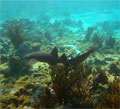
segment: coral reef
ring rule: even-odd
[[[108,39],[105,40],[106,47],[107,46],[111,48],[114,48],[115,42],[115,38],[114,38],[111,36],[109,36]]]
[[[90,27],[80,20],[78,19],[73,20],[72,18],[75,18],[75,16],[59,16],[59,19],[56,15],[52,16],[51,12],[47,14],[44,13],[40,15],[39,20],[30,19],[28,18],[14,18],[8,19],[0,23],[0,73],[0,108],[22,109],[26,109],[30,108],[32,109],[47,108],[85,108],[118,108],[120,99],[119,94],[119,89],[120,85],[117,79],[120,75],[120,62],[119,64],[120,56],[120,38],[119,40],[120,32],[119,21],[105,21],[93,25],[91,21]],[[91,48],[95,48],[95,53],[84,63],[77,65],[64,65],[59,63],[55,65],[50,66],[49,64],[43,62],[39,62],[32,60],[29,66],[23,57],[25,54],[36,51],[49,51],[56,46],[59,51],[58,56],[61,56],[64,52],[69,59],[76,57],[77,54],[81,55],[86,51]],[[28,40],[26,41],[23,33],[27,38]],[[8,29],[8,35],[5,34]],[[21,28],[25,30],[21,32]]]
[[[85,31],[85,36],[84,40],[86,41],[90,41],[91,38],[94,30],[94,27],[88,27],[86,33]]]
[[[14,51],[13,47],[12,49],[12,45],[9,39],[8,41],[8,38],[4,37],[3,37],[0,35],[0,51],[1,57],[0,58],[2,58],[2,61],[6,61],[5,57],[6,58],[11,55]],[[4,56],[4,59],[3,58]]]
[[[25,74],[29,73],[29,68],[30,68],[28,64],[27,66],[27,63],[23,61],[17,56],[11,56],[9,59],[8,65],[9,65],[10,70],[8,74],[5,74],[10,76],[17,75]]]
[[[7,72],[5,73],[9,72],[9,67],[7,63],[3,63],[5,64],[0,64],[0,73],[2,73]]]
[[[105,21],[101,23],[100,26],[102,27],[103,31],[104,31],[109,35],[113,35],[114,31],[113,25],[116,25],[114,23],[107,21]]]
[[[13,28],[9,27],[8,32],[8,37],[9,37],[11,41],[14,46],[15,49],[19,47],[18,46],[24,42],[26,38],[22,35],[21,34],[21,30],[19,26],[18,25],[14,25],[16,26],[12,29]]]
[[[100,102],[96,107],[96,109],[105,108],[118,109],[120,107],[119,103],[120,99],[120,81],[119,80],[115,80],[112,85],[112,91],[110,92],[103,93],[103,95],[101,97],[101,101]]]
[[[120,76],[120,62],[118,61],[113,61],[110,65],[109,69],[110,67],[109,71],[110,73],[115,75]]]
[[[41,44],[37,42],[36,43],[32,43],[31,47],[32,49],[32,51],[39,51],[40,50],[40,46]]]
[[[38,63],[33,64],[33,67],[31,69],[31,75],[29,74],[28,76],[27,74],[22,76],[23,77],[19,77],[18,80],[13,81],[13,84],[12,81],[10,81],[16,77],[12,76],[9,80],[3,79],[1,79],[0,83],[1,82],[5,84],[9,84],[8,85],[12,87],[10,89],[10,87],[6,88],[7,89],[2,90],[2,94],[4,94],[4,96],[1,96],[0,101],[0,108],[20,108],[20,109],[26,106],[29,106],[34,108],[38,108],[53,107],[58,103],[55,102],[57,102],[56,98],[53,93],[52,93],[50,88],[48,87],[50,84],[50,80],[48,80],[50,75],[48,69],[49,69],[49,65],[47,64],[38,62]],[[0,75],[0,79],[1,77],[3,78],[3,75]],[[11,82],[12,84],[12,86],[11,86]],[[8,91],[9,88],[9,93]],[[1,84],[0,86],[1,88]],[[5,88],[5,85],[4,87]]]
[[[106,75],[104,70],[101,70],[103,69],[99,67],[97,68],[96,69],[98,74],[96,79],[94,79],[93,84],[92,91],[99,91],[99,93],[105,90],[104,84],[105,85],[109,84],[108,83],[108,77]],[[102,81],[101,82],[101,80],[102,80]],[[100,90],[101,90],[101,91],[100,92]]]
[[[88,108],[93,107],[92,100],[92,93],[91,95],[90,91],[92,87],[92,82],[95,77],[94,75],[91,79],[91,77],[89,77],[92,72],[92,70],[88,65],[84,65],[80,64],[77,68],[75,68],[71,66],[65,66],[62,64],[58,64],[54,66],[51,66],[52,70],[51,74],[52,82],[52,87],[55,92],[56,95],[59,101],[60,105],[64,105],[64,106],[70,103],[74,108]]]
[[[51,41],[52,41],[52,37],[50,31],[46,30],[48,31],[45,31],[44,36],[46,40]]]
[[[104,38],[100,33],[96,32],[97,33],[94,33],[92,38],[91,41],[94,45],[95,46],[97,47],[95,48],[101,48],[103,44]]]
[[[2,106],[2,108],[17,108],[15,107],[21,108],[25,105],[29,106],[30,104],[30,100],[28,96],[22,95],[20,96],[16,94],[14,95],[13,95],[6,97],[5,98],[1,100]],[[4,102],[4,106],[3,104]],[[20,104],[21,104],[21,105],[20,106]]]
[[[15,53],[15,55],[21,57],[19,58],[23,58],[24,55],[33,51],[34,51],[34,46],[32,49],[32,44],[28,41],[26,41],[20,45],[19,46],[16,50]],[[34,43],[33,42],[33,44],[34,44]]]
[[[42,94],[39,94],[37,99],[36,99],[32,105],[32,107],[37,108],[51,108],[56,107],[57,103],[57,99],[55,95],[54,97],[54,94],[51,93],[51,91],[45,83],[43,86],[42,84]]]

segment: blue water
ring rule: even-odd
[[[6,19],[15,18],[27,18],[33,21],[37,21],[38,20],[44,15],[48,17],[51,23],[55,23],[54,22],[56,19],[61,20],[65,19],[67,17],[72,20],[76,21],[81,20],[83,23],[84,29],[87,29],[87,27],[92,26],[99,22],[110,21],[108,22],[115,21],[120,21],[120,5],[119,0],[1,0],[0,3],[0,22],[2,22],[6,20]],[[76,28],[72,28],[73,32],[75,30],[79,30]],[[118,31],[117,29],[116,31]]]
[[[120,22],[120,5],[119,0],[1,0],[0,3],[0,21],[1,23],[8,19],[13,19],[18,18],[16,19],[26,18],[32,21],[36,21],[40,20],[41,21],[48,18],[50,23],[54,23],[57,20],[63,20],[67,18],[71,19],[73,21],[82,21],[84,30],[91,26],[95,26],[97,23],[106,22],[104,21],[113,22],[115,21]],[[76,27],[68,27],[69,29],[70,30],[74,32],[80,29]],[[120,35],[120,27],[114,31],[116,31],[116,37],[119,37]]]
[[[71,18],[78,19],[82,19],[83,21],[91,23],[99,21],[108,20],[119,20],[120,18],[120,10],[119,12],[120,7],[119,0],[1,0],[0,2],[0,6],[1,20],[4,20],[8,18],[12,18],[14,17],[21,18],[26,17],[34,20],[39,18],[41,14],[48,14],[52,17],[59,17],[66,16],[70,15]]]

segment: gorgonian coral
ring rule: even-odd
[[[85,33],[85,39],[83,40],[87,41],[90,41],[91,38],[94,30],[94,27],[88,27]]]
[[[25,39],[24,35],[21,34],[21,30],[19,26],[17,25],[15,25],[14,28],[9,27],[8,30],[8,36],[10,39],[15,49],[18,48],[19,45],[23,43],[26,39]]]
[[[109,35],[108,39],[105,40],[105,45],[111,48],[114,48],[115,44],[115,40],[116,41],[114,37],[110,36]]]
[[[92,68],[85,64],[81,64],[76,67],[70,66],[66,66],[62,64],[56,64],[58,65],[51,66],[52,70],[51,74],[52,82],[52,87],[55,92],[56,95],[59,101],[60,105],[62,104],[63,105],[71,104],[73,108],[88,108],[93,107],[92,100],[93,95],[90,92],[93,83],[93,79],[95,79],[95,75],[90,76],[90,75],[92,72]]]
[[[120,108],[119,102],[120,104],[119,100],[120,102],[120,81],[118,80],[114,80],[112,87],[112,90],[109,92],[102,93],[104,94],[101,96],[101,100],[96,107],[96,109],[116,109]]]
[[[104,36],[98,32],[96,32],[93,34],[93,38],[92,36],[91,41],[94,45],[95,46],[98,48],[101,48],[103,45],[104,40]]]
[[[113,61],[110,65],[110,67],[109,72],[114,75],[120,76],[120,61]]]

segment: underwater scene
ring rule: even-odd
[[[120,1],[118,0],[0,0],[0,109],[69,109],[120,109]]]

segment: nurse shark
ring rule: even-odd
[[[66,65],[76,65],[83,62],[84,60],[90,56],[90,54],[94,52],[94,49],[92,49],[81,55],[79,55],[73,58],[69,59],[66,58],[68,57],[64,54],[60,57],[58,57],[58,51],[56,47],[50,52],[33,52],[25,55],[24,58],[26,59],[30,59],[31,61],[31,59],[35,61],[45,62],[52,65],[59,63],[62,63]]]

